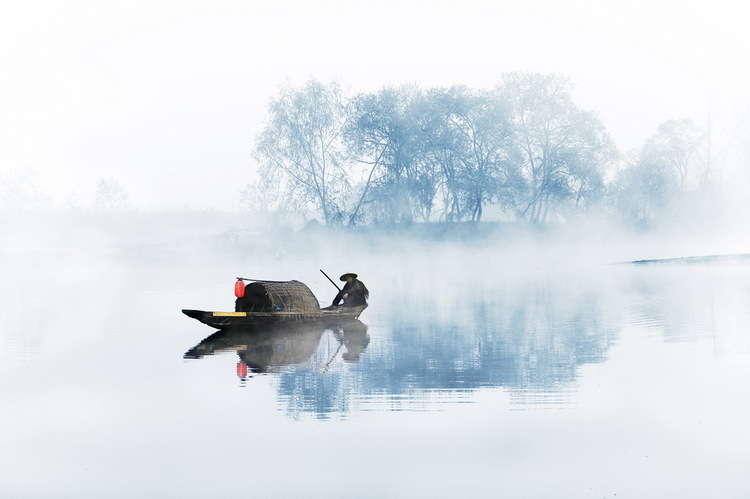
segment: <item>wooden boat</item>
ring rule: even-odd
[[[181,310],[184,314],[212,327],[220,329],[299,322],[329,324],[339,324],[358,319],[361,313],[366,309],[367,305],[353,307],[339,306],[321,307],[312,292],[304,283],[297,281],[255,281],[245,287],[243,296],[237,298],[234,312],[208,311],[189,309]]]
[[[356,307],[328,307],[320,309],[317,313],[308,313],[304,314],[284,311],[258,312],[232,312],[206,311],[190,309],[182,309],[184,314],[205,324],[218,329],[241,327],[256,325],[270,325],[288,322],[315,322],[323,324],[333,324],[356,320],[368,305]]]

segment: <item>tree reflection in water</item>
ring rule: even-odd
[[[564,292],[549,293],[542,288],[533,286],[511,298],[479,301],[456,312],[448,310],[438,301],[428,304],[394,300],[393,306],[377,311],[378,326],[370,330],[361,322],[329,326],[293,325],[273,328],[219,332],[209,337],[185,354],[185,358],[195,358],[227,350],[237,352],[240,362],[248,365],[248,374],[273,373],[280,406],[294,419],[306,414],[316,418],[343,417],[357,410],[419,410],[439,408],[439,402],[469,401],[472,393],[485,388],[504,388],[516,404],[569,403],[580,365],[602,361],[615,340],[616,327],[605,315],[602,295],[595,290],[573,298]]]

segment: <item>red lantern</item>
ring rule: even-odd
[[[240,298],[244,297],[245,291],[245,286],[243,281],[241,280],[237,280],[235,284],[235,297]]]

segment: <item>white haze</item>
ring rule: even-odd
[[[598,111],[622,151],[637,147],[667,119],[693,118],[700,125],[710,117],[718,137],[742,121],[750,79],[747,31],[733,1],[380,1],[10,1],[0,2],[0,302],[0,397],[3,401],[0,495],[92,497],[381,496],[495,496],[622,497],[719,496],[747,496],[748,398],[750,272],[747,260],[713,265],[609,265],[623,261],[727,253],[749,253],[747,141],[735,149],[724,173],[728,217],[684,217],[648,233],[591,219],[541,227],[488,222],[337,229],[297,221],[284,223],[239,208],[240,191],[254,178],[253,139],[263,125],[268,100],[284,81],[338,80],[355,93],[414,81],[425,87],[459,84],[490,88],[508,71],[560,72],[572,79],[578,106]],[[370,290],[369,306],[361,318],[368,327],[369,345],[358,363],[333,362],[333,331],[320,343],[328,364],[312,362],[313,386],[345,380],[348,421],[296,421],[283,412],[279,375],[257,377],[238,388],[234,353],[188,362],[182,355],[214,330],[179,313],[181,309],[234,310],[234,277],[304,281],[324,306],[337,292],[319,270],[334,278],[355,271]],[[2,180],[26,171],[38,177],[41,191],[29,193],[59,209],[6,211]],[[472,386],[410,383],[415,374],[452,381],[483,352],[493,377],[509,366],[511,382],[480,377]],[[90,210],[98,179],[116,179],[128,190],[134,210]],[[402,373],[406,389],[363,382]],[[533,403],[540,387],[553,402],[571,396],[568,404],[544,408]],[[530,390],[512,381],[536,370]],[[603,348],[587,354],[588,339]]]
[[[255,165],[251,156],[254,137],[262,127],[268,101],[284,81],[337,80],[352,91],[376,91],[384,86],[418,81],[424,87],[463,84],[479,88],[495,86],[501,73],[512,71],[556,72],[570,77],[576,86],[574,96],[579,106],[597,111],[622,151],[637,147],[665,120],[691,118],[702,124],[710,118],[716,129],[731,128],[742,116],[750,83],[748,34],[737,1],[594,2],[388,1],[374,3],[332,0],[319,2],[161,1],[94,2],[72,1],[3,2],[0,11],[0,143],[0,173],[29,168],[39,174],[43,188],[57,207],[90,205],[97,179],[114,177],[125,186],[135,207],[147,210],[204,209],[230,211],[238,208],[240,190],[254,178]],[[746,186],[746,176],[725,179],[727,186]]]

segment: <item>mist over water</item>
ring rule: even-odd
[[[750,394],[750,205],[749,36],[736,2],[439,2],[265,2],[57,2],[0,3],[0,168],[0,498],[116,497],[661,498],[750,497]],[[181,313],[182,309],[233,311],[235,278],[303,281],[324,306],[337,292],[320,270],[334,278],[355,271],[370,290],[369,306],[357,321],[320,325],[300,324],[219,332]]]
[[[3,398],[0,491],[10,496],[223,496],[247,493],[267,497],[385,496],[423,496],[512,497],[665,497],[744,496],[749,434],[743,430],[750,405],[744,386],[749,373],[750,264],[742,257],[629,264],[618,262],[699,255],[710,243],[685,236],[673,241],[601,231],[535,230],[503,225],[416,226],[400,231],[366,228],[344,231],[313,227],[272,233],[217,214],[189,217],[174,214],[162,217],[117,217],[76,226],[58,221],[16,238],[0,252],[6,309],[0,321],[0,393]],[[370,289],[370,304],[354,327],[296,328],[244,336],[224,335],[179,313],[181,309],[234,310],[234,277],[304,281],[324,306],[337,292],[319,270],[334,278],[355,271]],[[238,361],[249,364],[248,373],[238,377]]]

